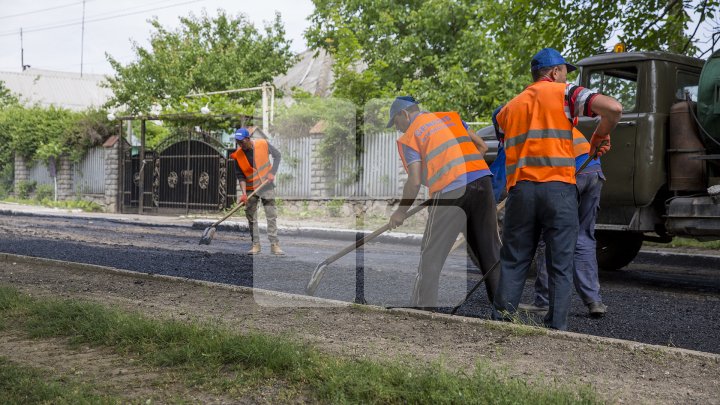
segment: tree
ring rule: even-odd
[[[18,104],[18,98],[5,86],[4,82],[0,81],[0,108],[6,108]]]
[[[676,0],[613,0],[499,0],[480,2],[469,0],[413,0],[401,2],[393,0],[314,0],[316,8],[310,19],[311,25],[305,36],[313,49],[325,49],[336,58],[334,96],[349,98],[361,106],[374,97],[391,97],[400,93],[412,93],[429,109],[458,110],[468,120],[487,120],[492,109],[506,101],[530,82],[529,62],[533,54],[543,47],[555,47],[573,61],[603,51],[603,46],[616,35],[634,50],[663,50],[691,54],[697,51],[697,31],[686,33],[693,14],[701,25],[713,20],[719,0],[688,1]]]
[[[227,105],[228,98],[251,109],[260,97],[260,92],[252,92],[201,100],[196,98],[184,99],[187,94],[255,87],[286,71],[294,59],[278,13],[272,23],[265,26],[262,33],[242,15],[233,18],[220,9],[216,17],[210,17],[205,13],[198,17],[194,15],[180,19],[180,27],[175,30],[169,30],[161,26],[157,19],[149,21],[153,29],[148,50],[135,43],[136,61],[124,66],[111,56],[107,55],[109,61],[116,73],[108,82],[115,95],[108,103],[109,107],[126,107],[129,114],[148,114],[155,105],[177,112],[188,106],[196,107],[199,102],[204,104],[213,100],[221,100]]]

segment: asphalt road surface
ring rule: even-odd
[[[311,273],[318,263],[347,245],[348,241],[315,238],[285,237],[280,240],[287,256],[276,257],[269,254],[269,245],[263,234],[263,254],[254,257],[243,254],[250,246],[249,234],[219,230],[210,246],[197,244],[203,231],[186,227],[132,225],[110,221],[20,216],[0,216],[0,252],[109,266],[139,272],[169,275],[302,294]],[[623,271],[601,273],[602,296],[609,309],[608,315],[600,320],[588,318],[585,306],[574,294],[569,323],[569,331],[716,353],[720,352],[720,270],[700,259],[684,262],[659,261],[654,256],[642,255]],[[368,303],[389,306],[405,306],[410,295],[419,256],[419,245],[370,243],[359,254],[352,253],[331,265],[316,294],[321,297],[352,301],[362,298]],[[440,296],[443,305],[450,307],[458,302],[480,276],[462,252],[456,252],[447,260],[441,281]],[[460,315],[489,318],[490,306],[483,287],[459,311]],[[527,280],[523,302],[531,303],[532,279]],[[529,318],[530,322],[541,322],[539,318]]]

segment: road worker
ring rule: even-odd
[[[498,289],[494,302],[493,319],[510,320],[517,310],[529,267],[542,231],[547,247],[549,309],[543,321],[545,326],[566,331],[573,273],[573,261],[578,232],[578,193],[575,176],[575,155],[572,129],[578,117],[600,115],[600,120],[590,140],[590,154],[602,155],[610,149],[610,132],[621,118],[622,106],[616,100],[581,87],[566,83],[567,73],[576,70],[575,66],[568,64],[559,52],[551,48],[545,48],[538,52],[531,61],[531,71],[534,82],[502,108],[496,116],[499,129],[503,135],[506,158],[507,190],[508,194],[503,229],[503,246],[501,250],[501,271]]]
[[[404,186],[401,203],[389,220],[392,228],[403,224],[408,209],[415,200],[422,184],[428,187],[432,200],[421,249],[421,258],[412,295],[412,306],[426,308],[435,308],[438,302],[438,284],[441,271],[448,254],[459,233],[464,231],[470,253],[477,262],[483,274],[489,272],[498,259],[500,243],[497,227],[489,168],[457,112],[423,112],[412,97],[404,96],[395,99],[391,106],[388,127],[393,126],[404,134],[397,141],[400,156],[409,178]],[[499,272],[495,271],[487,278],[486,287],[489,298],[492,302],[498,280]]]
[[[605,179],[599,159],[593,159],[582,171],[576,174],[576,183],[579,194],[578,212],[579,222],[579,229],[574,258],[574,268],[573,279],[576,291],[588,309],[589,315],[594,318],[599,318],[605,316],[608,307],[602,302],[598,273],[598,265],[596,257],[596,241],[594,236],[595,224],[599,207],[601,190]],[[548,295],[548,279],[545,244],[541,237],[535,257],[537,277],[535,283],[534,303],[529,305],[520,304],[518,308],[530,312],[542,314],[547,312],[549,300]],[[589,157],[590,144],[577,129],[573,129],[574,146],[576,157],[576,166],[578,170]]]
[[[245,211],[251,233],[252,245],[247,254],[253,255],[259,254],[261,250],[257,213],[258,202],[262,202],[267,220],[267,230],[268,238],[271,244],[271,253],[275,255],[283,255],[284,253],[280,247],[277,235],[277,216],[275,202],[275,190],[274,179],[281,161],[281,153],[266,140],[262,139],[251,139],[251,134],[247,128],[238,128],[234,135],[237,149],[229,156],[236,161],[235,170],[236,177],[239,183],[238,203],[245,203]],[[270,182],[250,198],[247,197],[263,182]],[[272,163],[269,157],[272,156]]]

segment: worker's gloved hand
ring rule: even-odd
[[[595,156],[599,157],[605,154],[611,149],[610,138],[609,134],[602,135],[595,133],[591,136],[590,142],[591,146],[589,154],[591,156]]]
[[[266,177],[266,181],[270,183],[272,183],[273,182],[275,178],[274,174],[270,173],[268,173]]]
[[[396,210],[391,216],[389,221],[390,229],[393,229],[403,224],[405,217],[406,219],[406,214],[407,213]]]
[[[238,199],[238,203],[246,204],[248,198],[246,194],[242,194]]]

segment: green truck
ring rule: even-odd
[[[618,269],[633,261],[644,241],[670,242],[674,236],[692,237],[701,240],[720,240],[720,50],[706,60],[660,52],[607,53],[586,58],[577,63],[579,84],[616,98],[624,107],[622,118],[612,134],[612,149],[601,161],[607,180],[604,186],[596,228],[598,262],[602,269]],[[595,119],[583,118],[577,126],[588,139],[597,123]],[[492,126],[477,132],[487,140],[494,140]],[[492,151],[497,142],[489,142]],[[491,151],[487,160],[494,159]]]

